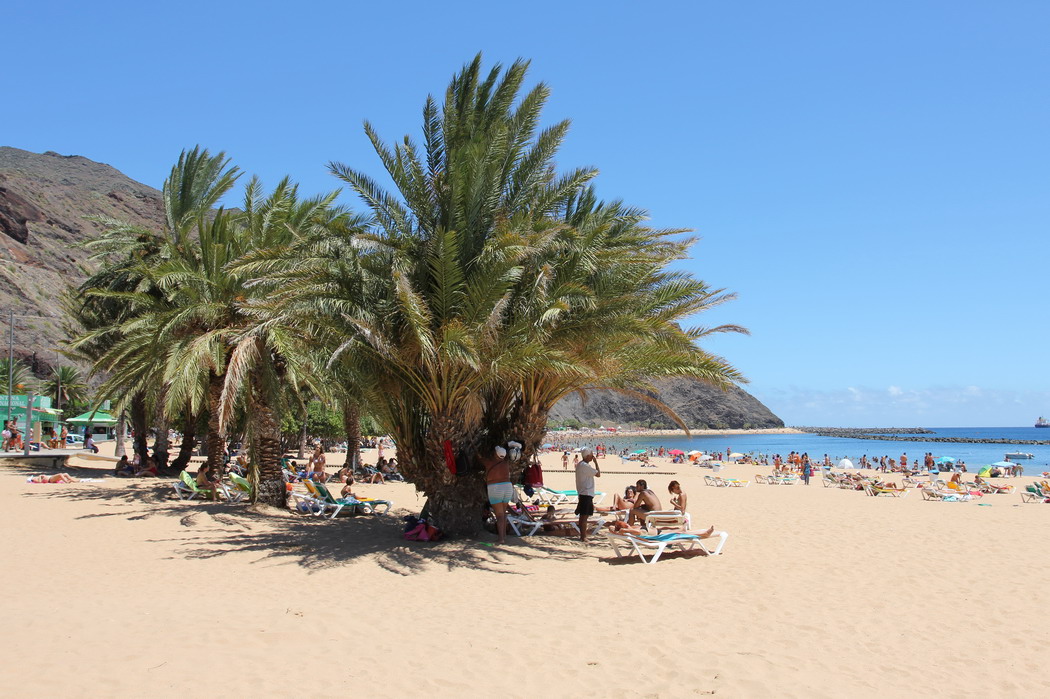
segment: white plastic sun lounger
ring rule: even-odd
[[[728,532],[716,532],[712,535],[720,538],[717,547],[712,551],[708,549],[697,535],[676,532],[652,536],[637,536],[629,534],[617,534],[607,533],[606,537],[609,541],[617,556],[622,558],[636,554],[644,563],[651,564],[656,562],[668,547],[674,547],[684,551],[699,549],[703,556],[720,555],[728,536]],[[651,556],[647,561],[644,551],[652,552]],[[621,551],[620,545],[624,545],[625,550]]]

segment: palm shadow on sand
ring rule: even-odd
[[[591,546],[559,537],[531,537],[527,539],[509,538],[507,545],[496,545],[491,534],[483,533],[479,539],[457,539],[433,543],[405,541],[402,537],[405,511],[395,510],[396,514],[346,517],[333,520],[272,509],[260,511],[247,505],[177,500],[170,479],[151,479],[147,481],[131,481],[123,488],[92,488],[85,485],[52,485],[25,494],[31,498],[92,502],[94,511],[76,519],[121,518],[131,522],[160,517],[177,519],[186,534],[148,541],[173,547],[173,558],[206,559],[236,554],[254,554],[251,565],[292,564],[314,571],[340,567],[368,557],[378,566],[396,575],[411,575],[436,566],[447,569],[470,568],[506,574],[525,574],[513,564],[519,560],[549,559],[568,562],[590,556]]]

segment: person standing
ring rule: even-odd
[[[514,490],[510,475],[510,465],[506,458],[507,452],[502,446],[495,446],[492,456],[479,456],[479,460],[485,471],[486,488],[489,504],[496,518],[498,539],[498,543],[504,544],[507,524],[507,509],[514,496]]]
[[[808,486],[810,482],[810,478],[812,474],[812,468],[811,463],[808,457],[804,457],[803,462],[802,472],[802,476],[804,483]]]
[[[579,517],[578,525],[581,541],[587,541],[588,519],[594,512],[593,502],[595,491],[595,478],[601,476],[600,469],[591,449],[586,447],[581,450],[581,460],[575,464],[575,471],[576,489],[578,497],[578,502],[575,512]]]

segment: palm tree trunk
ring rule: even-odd
[[[175,459],[172,463],[172,469],[180,472],[186,469],[189,463],[195,446],[196,438],[196,428],[197,418],[187,412],[183,432],[183,436],[179,451]]]
[[[343,405],[344,429],[346,434],[347,446],[345,466],[356,467],[360,462],[360,445],[361,435],[360,406],[356,401],[346,400]]]
[[[135,394],[132,398],[130,408],[130,417],[134,433],[133,452],[139,456],[139,463],[145,465],[148,458],[148,446],[147,442],[148,432],[148,419],[147,408],[144,395],[140,392]]]
[[[395,434],[399,467],[428,497],[429,516],[446,534],[454,536],[475,536],[480,532],[487,504],[484,475],[476,465],[476,455],[480,446],[475,435],[468,435],[462,425],[449,415],[433,419],[421,450],[417,452],[411,448],[410,426],[403,436]],[[453,476],[447,468],[444,453],[445,440],[451,441],[455,456],[465,456],[466,468]]]
[[[300,434],[299,443],[297,454],[297,458],[301,459],[305,458],[305,451],[307,442],[308,410],[306,403],[304,401],[302,412],[302,426]]]
[[[253,401],[253,415],[256,428],[254,432],[256,461],[250,471],[253,483],[252,494],[252,502],[258,502],[282,508],[286,506],[287,491],[285,485],[280,462],[282,453],[280,427],[273,409],[267,401],[258,399],[262,395],[257,377],[253,377],[252,385]]]
[[[127,430],[127,420],[125,411],[121,410],[118,417],[118,422],[116,428],[116,433],[115,456],[119,458],[126,455],[126,447],[125,442]]]
[[[207,448],[207,464],[211,470],[221,474],[224,464],[225,440],[220,430],[219,417],[219,409],[224,381],[223,377],[211,372],[209,376],[208,399],[209,412],[208,423]]]

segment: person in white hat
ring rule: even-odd
[[[506,457],[507,453],[506,449],[500,446],[496,446],[493,451],[494,457],[482,456],[480,460],[485,470],[485,477],[489,504],[496,517],[498,538],[498,543],[504,544],[507,525],[507,509],[514,496],[514,489],[510,476],[510,464]]]
[[[593,500],[595,492],[595,478],[602,476],[596,459],[591,449],[586,447],[581,450],[581,460],[576,464],[575,469],[576,488],[578,496],[578,504],[575,512],[579,517],[580,541],[587,541],[587,525],[588,519],[594,512]]]

